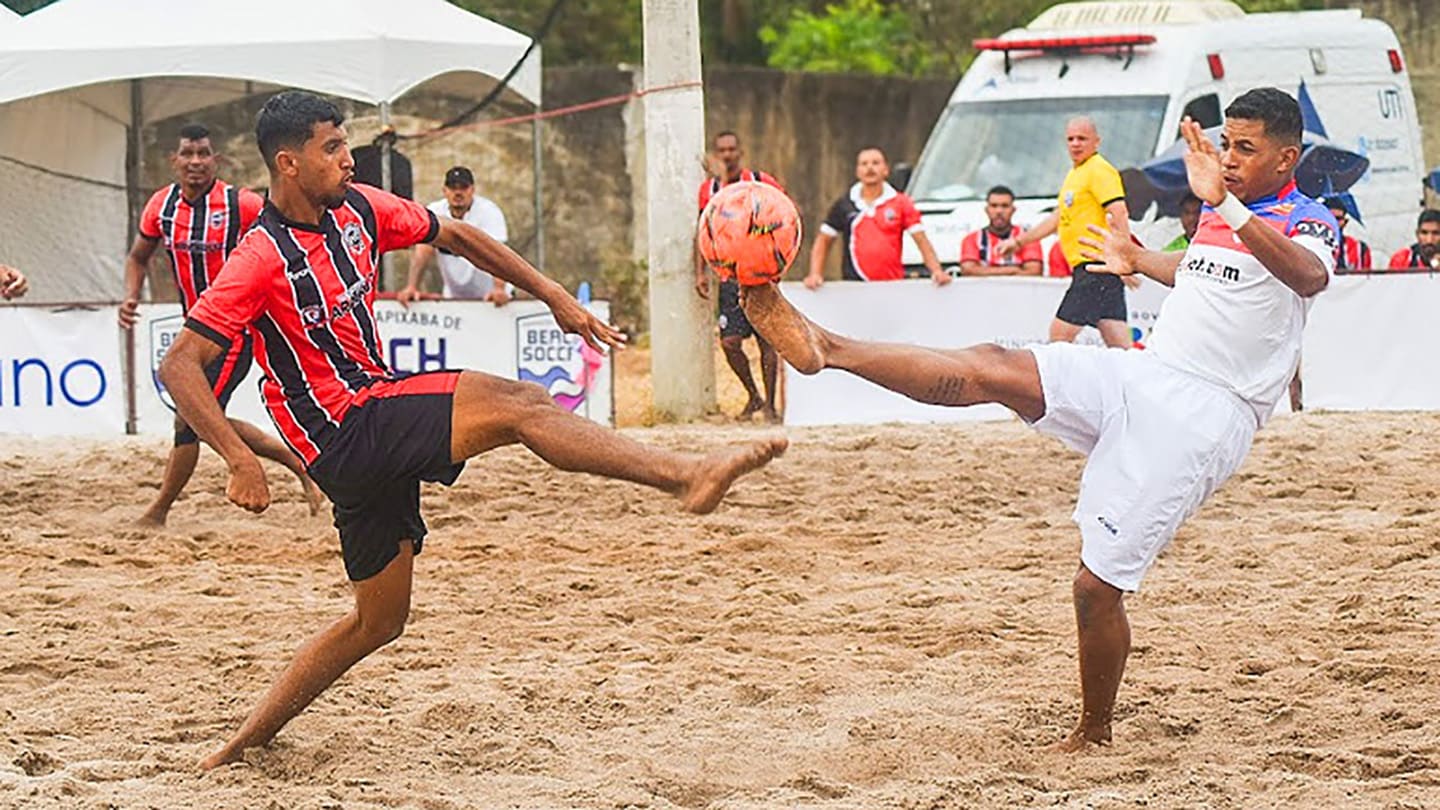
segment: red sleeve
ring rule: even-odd
[[[710,198],[709,189],[711,185],[711,180],[707,177],[699,186],[697,190],[697,210],[703,211]]]
[[[910,197],[902,192],[898,196],[897,206],[900,210],[901,222],[903,228],[908,231],[915,226],[921,224],[921,216]]]
[[[160,222],[160,214],[164,200],[171,189],[167,187],[156,191],[148,201],[140,217],[138,228],[140,235],[148,239],[155,240],[162,238]]]
[[[238,191],[241,222],[241,234],[247,233],[255,224],[265,204],[264,198],[256,192],[243,188]]]
[[[1021,247],[1017,255],[1016,260],[1021,264],[1032,261],[1043,264],[1045,260],[1043,248],[1040,242],[1033,242]],[[1061,255],[1063,261],[1063,251]]]
[[[964,237],[961,244],[960,259],[961,262],[971,261],[980,262],[979,241],[979,236],[980,232],[978,230],[969,234]]]
[[[284,267],[284,260],[275,252],[273,244],[261,233],[252,231],[231,254],[220,271],[189,312],[185,326],[226,348],[265,311],[267,282]]]
[[[420,243],[428,243],[438,235],[439,223],[434,214],[420,204],[370,186],[355,183],[352,187],[365,197],[374,211],[376,221],[378,249],[380,253],[407,248]]]
[[[1405,269],[1410,265],[1411,249],[1407,247],[1399,250],[1392,255],[1389,261],[1388,269]]]

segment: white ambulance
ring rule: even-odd
[[[1377,265],[1393,251],[1412,242],[1422,194],[1423,161],[1419,123],[1404,57],[1391,27],[1356,10],[1247,14],[1228,0],[1110,1],[1064,3],[1044,11],[1028,27],[974,43],[980,52],[957,86],[910,177],[907,189],[922,213],[929,237],[946,267],[957,264],[962,236],[987,224],[983,199],[990,186],[1005,185],[1017,193],[1016,223],[1026,227],[1044,218],[1070,165],[1062,137],[1066,120],[1081,113],[1094,119],[1101,137],[1100,151],[1118,170],[1139,166],[1175,143],[1181,118],[1187,114],[1208,127],[1222,123],[1223,109],[1235,96],[1257,86],[1275,86],[1296,95],[1303,80],[1327,139],[1335,145],[1367,156],[1370,170],[1352,188],[1365,226],[1348,225],[1345,232],[1370,242]],[[1168,219],[1136,228],[1147,244],[1158,247],[1180,232],[1177,221]],[[905,264],[919,266],[919,253],[907,239]]]

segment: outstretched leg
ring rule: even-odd
[[[800,314],[780,293],[775,284],[746,288],[745,311],[753,327],[799,372],[811,375],[826,367],[844,370],[918,401],[934,405],[965,406],[995,401],[1008,407],[1031,422],[1044,415],[1044,399],[1036,361],[1029,351],[1005,349],[989,343],[958,350],[941,350],[901,344],[873,343],[848,338],[826,331]]]
[[[713,511],[738,476],[763,466],[786,449],[787,441],[782,437],[773,437],[716,450],[704,455],[670,451],[642,444],[559,407],[541,386],[469,371],[462,373],[453,396],[451,458],[457,462],[506,444],[521,443],[552,465],[565,471],[584,472],[648,485],[677,496],[686,510],[701,514]]]
[[[413,548],[410,540],[400,541],[399,554],[377,575],[354,584],[356,608],[305,643],[233,737],[224,747],[202,760],[200,767],[207,770],[240,759],[245,749],[266,744],[291,719],[298,714],[353,665],[375,650],[399,637],[408,618],[413,572]]]
[[[229,419],[230,423],[250,449],[259,456],[282,464],[296,476],[302,488],[311,515],[316,515],[325,503],[325,495],[308,475],[300,458],[281,442],[254,425],[237,419]]]
[[[1111,726],[1116,696],[1130,648],[1131,634],[1123,603],[1123,592],[1100,579],[1082,565],[1073,582],[1082,693],[1082,715],[1076,727],[1065,740],[1055,746],[1061,752],[1077,752],[1092,744],[1108,743],[1111,739]]]

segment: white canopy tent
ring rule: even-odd
[[[30,272],[34,299],[48,301],[113,300],[121,295],[123,259],[131,237],[126,184],[138,175],[138,132],[145,124],[281,87],[297,87],[379,106],[384,118],[391,102],[418,86],[470,97],[494,86],[476,87],[475,73],[497,80],[509,73],[531,45],[528,37],[440,0],[246,0],[125,0],[63,0],[14,22],[0,18],[0,255]],[[537,46],[512,77],[508,88],[537,106],[541,98],[540,52]]]
[[[21,16],[7,7],[0,4],[0,25],[4,25],[11,22],[19,20]]]

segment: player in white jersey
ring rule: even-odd
[[[1057,747],[1070,752],[1110,740],[1115,697],[1131,644],[1122,596],[1134,589],[1182,523],[1243,461],[1255,432],[1269,414],[1295,370],[1308,299],[1328,286],[1339,230],[1328,210],[1294,190],[1293,172],[1301,150],[1301,115],[1296,99],[1272,87],[1243,93],[1227,109],[1222,146],[1218,150],[1189,118],[1181,126],[1190,150],[1185,159],[1191,189],[1206,204],[1196,238],[1184,254],[1147,251],[1097,228],[1087,247],[1106,273],[1141,273],[1175,288],[1163,306],[1146,352],[1055,343],[1014,350],[990,344],[955,350],[863,342],[831,333],[802,317],[771,284],[747,289],[745,307],[752,325],[798,370],[809,375],[828,367],[842,369],[921,402],[950,406],[1001,402],[1035,427],[1088,454],[1074,516],[1082,537],[1080,567],[1073,584],[1083,705],[1077,728]]]

